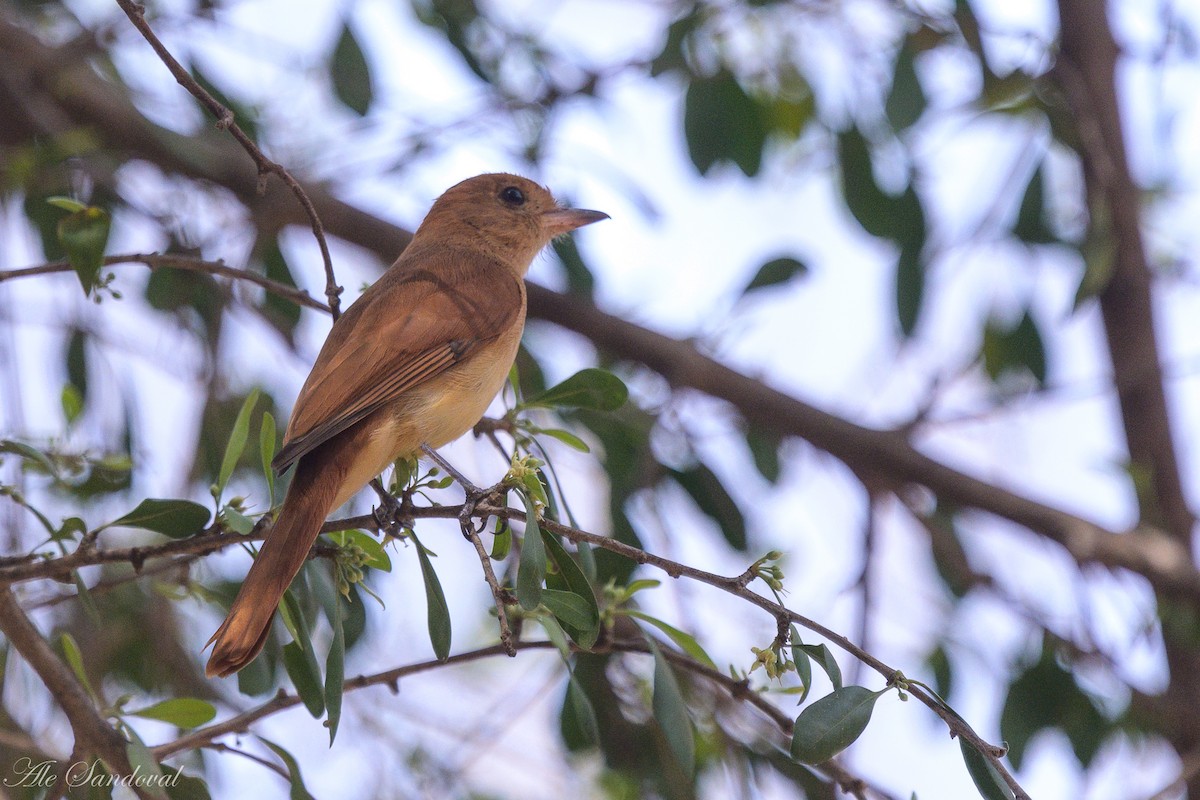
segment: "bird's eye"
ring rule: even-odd
[[[526,197],[524,192],[516,186],[508,186],[501,190],[499,194],[499,198],[508,205],[515,207],[523,205],[526,201]]]

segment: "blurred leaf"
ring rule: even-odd
[[[60,642],[67,662],[76,678],[92,698],[98,703],[98,699],[92,687],[85,668],[81,651],[77,642],[70,633],[64,632],[60,635]]]
[[[36,465],[48,475],[53,476],[58,474],[57,468],[49,456],[33,446],[13,440],[0,440],[0,454],[9,453],[17,456]]]
[[[948,654],[943,646],[939,644],[930,653],[926,659],[926,665],[933,675],[935,689],[940,697],[948,701],[953,687],[953,675],[952,666]]]
[[[1071,742],[1076,756],[1084,768],[1088,767],[1105,737],[1114,727],[1100,712],[1092,699],[1079,688],[1070,672],[1059,665],[1051,642],[1048,638],[1043,645],[1040,659],[1026,669],[1010,684],[1000,721],[1000,731],[1010,748],[1008,757],[1017,769],[1021,769],[1026,748],[1036,733],[1048,727],[1063,731]]]
[[[592,616],[592,610],[585,598],[573,592],[553,589],[543,588],[540,596],[541,602],[558,620],[565,629],[586,630],[590,626],[593,631],[591,639],[594,644],[597,628],[596,621]]]
[[[175,539],[187,538],[201,532],[209,521],[210,513],[207,508],[191,501],[176,499],[145,499],[134,510],[110,523],[106,527],[122,526],[150,530]]]
[[[174,698],[159,702],[140,710],[125,712],[130,715],[167,722],[181,728],[193,728],[203,725],[216,717],[216,709],[212,704],[206,701],[194,698]]]
[[[838,134],[837,150],[841,171],[841,182],[844,199],[849,210],[862,227],[871,235],[883,238],[889,238],[894,230],[894,200],[879,187],[875,179],[868,142],[857,128],[852,127]]]
[[[171,777],[171,784],[164,787],[170,800],[212,800],[206,783],[200,778],[182,773],[172,772]]]
[[[1045,348],[1039,330],[1027,308],[1017,325],[1007,330],[990,320],[985,328],[981,350],[985,369],[993,381],[998,381],[1003,375],[1015,372],[1026,372],[1033,377],[1039,387],[1044,387],[1047,377],[1047,361]]]
[[[700,16],[695,8],[684,16],[671,23],[667,29],[665,42],[661,51],[653,60],[650,65],[650,77],[657,77],[666,72],[678,70],[687,70],[687,63],[685,55],[685,45],[692,32],[699,26]]]
[[[414,533],[409,532],[415,543],[425,589],[427,608],[427,624],[431,642],[435,655],[439,661],[445,661],[449,655],[451,644],[451,617],[442,587],[426,550]]]
[[[1116,238],[1111,226],[1111,218],[1107,204],[1102,200],[1093,200],[1089,209],[1091,216],[1084,240],[1079,250],[1084,263],[1084,271],[1074,298],[1073,310],[1077,310],[1087,300],[1100,294],[1108,287],[1116,266]]]
[[[1040,163],[1034,171],[1026,188],[1012,232],[1022,241],[1032,244],[1054,243],[1058,239],[1048,227],[1044,185],[1044,163]]]
[[[604,411],[613,411],[625,404],[628,397],[628,390],[623,381],[609,371],[597,368],[585,368],[545,391],[525,399],[519,408],[544,407],[569,408],[580,408]]]
[[[329,67],[334,90],[340,101],[361,116],[367,115],[374,98],[369,65],[355,36],[348,22],[344,22],[341,33],[330,60]]]
[[[153,798],[157,800],[170,800],[161,781],[163,776],[160,766],[149,749],[132,729],[128,729],[128,735],[132,737],[126,744],[126,755],[134,774],[142,778],[137,784],[140,790],[137,796]]]
[[[925,286],[925,273],[919,250],[909,246],[905,246],[900,249],[896,270],[896,299],[897,317],[903,336],[908,337],[914,333],[923,301]]]
[[[259,398],[260,391],[256,387],[247,396],[235,420],[225,451],[217,481],[215,495],[219,499],[225,488],[245,448],[249,433],[250,415]]]
[[[88,393],[88,378],[86,344],[87,334],[78,328],[72,328],[68,343],[65,362],[68,380],[73,387],[77,390],[81,407],[86,401]]]
[[[778,449],[782,446],[782,437],[774,431],[753,424],[748,425],[745,436],[747,444],[758,472],[771,484],[777,484],[781,475],[782,468]]]
[[[67,425],[70,426],[78,419],[83,409],[83,399],[77,387],[70,383],[64,385],[60,395],[60,402]]]
[[[260,424],[259,447],[264,477],[268,487],[268,494],[269,502],[273,507],[275,492],[275,473],[271,465],[276,453],[276,439],[277,431],[274,416],[267,410],[263,415]]]
[[[100,208],[90,206],[74,212],[63,218],[57,223],[57,234],[67,258],[78,277],[86,295],[90,295],[98,280],[110,231],[111,220],[107,212]]]
[[[991,762],[973,745],[960,737],[959,744],[965,765],[971,777],[983,800],[1014,800],[1015,796]]]
[[[885,103],[886,115],[894,131],[899,132],[905,130],[915,123],[923,113],[927,104],[927,99],[915,70],[914,61],[914,52],[906,40],[898,51],[894,69],[892,85]]]
[[[692,468],[684,470],[669,470],[668,474],[692,499],[700,511],[717,523],[727,543],[736,550],[745,551],[747,547],[746,527],[743,514],[718,477],[705,464],[698,464]]]
[[[661,620],[635,609],[623,609],[622,613],[653,625],[665,634],[679,647],[699,663],[714,670],[718,669],[708,654],[693,636]]]
[[[291,344],[294,340],[294,334],[301,317],[301,307],[296,301],[267,290],[258,309],[263,315]],[[296,288],[295,279],[283,253],[277,236],[261,236],[255,246],[254,259],[261,263],[265,277],[286,286]]]
[[[214,345],[224,301],[220,287],[212,276],[207,274],[166,268],[157,268],[152,271],[145,290],[145,296],[149,304],[157,310],[175,312],[185,316],[183,309],[191,309],[195,315],[192,320],[200,323],[202,330],[196,331],[207,337],[206,342],[210,347]]]
[[[707,78],[697,77],[692,80],[685,95],[684,118],[684,130],[689,156],[700,174],[705,176],[715,164],[724,161],[733,161],[747,177],[754,177],[760,170],[763,150],[768,131],[764,122],[763,110],[756,101],[746,94],[735,76],[727,70],[723,69],[715,75]]]
[[[236,123],[241,130],[254,141],[259,142],[259,129],[256,116],[248,106],[232,98],[208,78],[206,74],[193,64],[190,69],[191,74],[198,84],[223,106],[233,114]],[[207,117],[209,113],[208,108],[201,105],[201,111]]]
[[[521,607],[527,611],[535,610],[541,602],[542,583],[545,579],[546,569],[546,556],[538,522],[535,504],[526,491],[518,489],[517,493],[526,506],[526,524],[521,546],[516,584],[518,600]]]
[[[677,680],[669,664],[652,638],[647,635],[646,640],[654,660],[653,692],[652,705],[654,720],[661,730],[677,763],[684,775],[690,779],[694,775],[696,755],[694,733],[690,716]]]
[[[810,764],[819,764],[829,760],[848,747],[862,734],[870,720],[875,702],[883,692],[874,692],[863,687],[851,685],[836,690],[804,709],[796,719],[791,746],[791,754],[796,760]]]
[[[793,257],[777,257],[763,264],[741,293],[742,297],[753,291],[786,283],[798,277],[802,278],[807,276],[809,271],[808,266]]]
[[[499,561],[503,561],[508,555],[511,549],[513,536],[511,528],[506,521],[499,521],[498,519],[497,524],[498,528],[494,534],[493,545],[489,555],[492,560]]]
[[[552,240],[552,249],[561,264],[567,280],[567,286],[570,294],[591,300],[594,295],[595,278],[591,270],[584,261],[579,251],[576,238],[569,236],[562,236]]]
[[[315,800],[307,790],[303,782],[299,765],[296,760],[287,750],[260,736],[258,738],[280,757],[287,769],[290,779],[290,787],[289,800]]]

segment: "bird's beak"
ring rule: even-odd
[[[608,214],[599,211],[582,209],[559,208],[543,213],[542,218],[543,230],[552,238],[589,224],[610,218]]]

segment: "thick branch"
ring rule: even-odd
[[[1142,517],[1152,524],[1164,525],[1183,547],[1190,549],[1194,517],[1186,500],[1174,445],[1157,341],[1151,293],[1152,278],[1142,237],[1140,193],[1130,173],[1115,83],[1118,48],[1111,34],[1106,3],[1089,0],[1059,0],[1061,54],[1053,72],[1069,103],[1076,123],[1093,227],[1112,238],[1115,254],[1111,278],[1099,295],[1099,299],[1131,463],[1148,471],[1153,485],[1152,497],[1142,497]]]
[[[116,776],[127,775],[131,770],[126,750],[126,741],[98,712],[87,692],[67,666],[61,661],[38,631],[24,611],[9,588],[0,588],[0,629],[13,647],[26,661],[45,685],[67,717],[74,736],[73,758],[98,756]]]

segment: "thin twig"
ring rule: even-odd
[[[180,254],[143,253],[107,256],[103,260],[103,266],[115,266],[132,263],[144,264],[153,270],[165,268],[219,275],[256,284],[275,294],[307,307],[330,313],[329,306],[314,298],[305,291],[271,279],[251,271],[228,266],[223,260],[211,261]],[[10,270],[0,270],[0,282],[17,278],[72,271],[71,265],[66,260]]]
[[[146,21],[143,7],[129,0],[116,0],[129,19],[147,41],[181,86],[188,90],[216,119],[218,128],[227,130],[255,162],[259,176],[259,191],[264,191],[266,176],[274,173],[289,187],[304,209],[321,252],[326,276],[326,295],[332,317],[336,320],[340,313],[339,297],[343,289],[337,285],[330,253],[322,224],[311,201],[302,186],[284,167],[265,156],[252,139],[237,124],[234,114],[199,84],[167,49]]]

